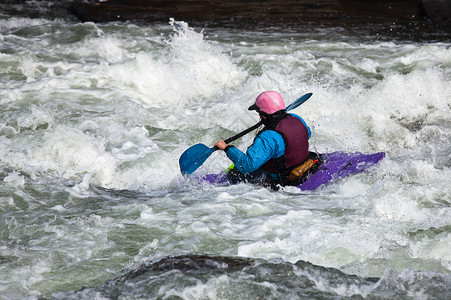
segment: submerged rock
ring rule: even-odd
[[[77,292],[53,294],[54,299],[72,299],[87,298],[94,296],[99,298],[116,299],[121,297],[128,298],[158,298],[171,296],[175,299],[184,298],[195,298],[204,299],[208,298],[229,299],[309,299],[328,298],[338,295],[343,291],[353,294],[360,289],[365,290],[379,280],[378,278],[363,278],[352,275],[348,275],[338,270],[316,266],[308,262],[298,261],[295,265],[280,259],[271,261],[247,258],[188,254],[186,255],[165,257],[157,261],[145,263],[131,270],[126,271],[96,288],[86,288]],[[341,292],[336,293],[335,288]],[[325,287],[318,286],[319,283]]]
[[[451,296],[449,286],[451,280],[450,276],[432,272],[424,272],[405,270],[399,273],[389,266],[381,278],[367,278],[347,274],[337,269],[323,267],[300,260],[294,264],[279,259],[269,260],[234,257],[188,254],[177,256],[171,256],[142,264],[130,270],[124,270],[114,278],[95,288],[86,288],[79,291],[55,293],[52,299],[89,299],[94,298],[111,299],[128,298],[139,299],[143,298],[150,299],[164,298],[179,299],[193,298],[202,299],[212,298],[229,299],[329,299],[341,298],[358,299],[364,298],[391,299],[439,298],[446,299]]]

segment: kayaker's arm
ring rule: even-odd
[[[245,153],[234,147],[228,147],[220,141],[215,145],[220,149],[224,149],[227,155],[233,162],[239,171],[245,174],[255,171],[271,158],[275,158],[283,155],[285,148],[284,140],[280,134],[272,130],[268,130],[257,136],[252,145],[248,149],[246,153]]]

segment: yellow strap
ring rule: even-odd
[[[290,173],[288,177],[289,180],[292,181],[296,180],[302,177],[314,164],[318,162],[318,159],[314,160],[313,159],[309,159],[306,161],[301,165],[293,169]]]

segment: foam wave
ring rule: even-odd
[[[211,98],[225,89],[232,88],[241,83],[246,76],[246,72],[234,64],[229,56],[223,53],[221,49],[204,40],[202,33],[197,33],[184,22],[177,22],[172,20],[171,25],[175,33],[166,43],[165,47],[158,50],[158,54],[141,52],[126,62],[112,66],[108,72],[112,79],[126,88],[130,87],[140,94],[138,100],[144,102],[149,107],[178,106],[182,105],[188,107],[205,99]]]
[[[38,26],[50,23],[53,23],[50,20],[42,18],[34,18],[14,17],[10,17],[12,18],[4,19],[0,19],[0,31],[4,31],[25,27]]]

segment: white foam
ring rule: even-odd
[[[13,18],[5,19],[1,19],[0,22],[0,30],[3,31],[23,27],[35,26],[39,26],[45,24],[51,23],[52,22],[47,19],[39,18],[29,18],[15,17],[11,17]]]
[[[39,149],[34,153],[32,158],[35,164],[42,168],[56,171],[66,178],[73,178],[86,172],[92,172],[99,181],[108,185],[113,179],[116,166],[116,161],[109,153],[105,152],[103,141],[95,139],[71,128],[61,126],[53,131],[49,131],[46,135],[46,142],[44,146]]]
[[[19,188],[24,186],[25,182],[24,176],[17,172],[13,172],[6,176],[7,177],[3,178],[3,182],[9,185]]]
[[[152,107],[156,107],[180,105],[189,105],[203,99],[212,97],[226,88],[230,88],[240,83],[244,79],[245,73],[242,69],[236,66],[227,55],[222,53],[220,49],[203,39],[203,33],[198,33],[188,27],[187,23],[171,21],[175,33],[167,43],[166,48],[158,49],[158,53],[148,53],[140,52],[128,60],[110,67],[107,72],[113,80],[124,86],[130,86],[140,94],[134,97]]]

